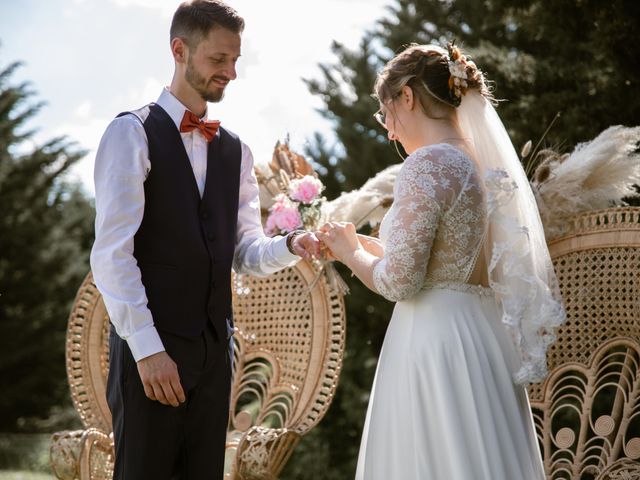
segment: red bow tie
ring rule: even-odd
[[[220,121],[208,121],[206,122],[199,119],[195,114],[186,109],[180,125],[180,132],[189,132],[195,129],[199,129],[209,143],[214,138],[220,124]]]

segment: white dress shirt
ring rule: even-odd
[[[144,183],[152,167],[149,159],[147,139],[144,128],[139,119],[131,114],[114,119],[108,126],[101,140],[96,157],[94,171],[96,214],[95,227],[95,240],[91,253],[90,262],[95,284],[101,293],[108,313],[118,335],[126,340],[136,361],[164,350],[149,308],[140,270],[133,255],[134,237],[143,219],[145,198]],[[301,258],[288,252],[285,237],[266,238],[261,224],[259,189],[253,168],[253,157],[249,148],[241,142],[241,163],[237,233],[233,267],[236,272],[265,276],[296,263]],[[198,128],[181,135],[201,196],[204,190],[207,166],[208,143]],[[186,107],[165,88],[156,103],[165,110],[179,129]]]

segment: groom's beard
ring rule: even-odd
[[[218,102],[224,97],[224,88],[217,87],[216,90],[210,90],[206,87],[217,77],[213,77],[208,80],[196,70],[190,57],[187,62],[187,67],[185,77],[190,86],[195,89],[203,99],[208,102]],[[226,78],[219,77],[218,80],[226,81]]]

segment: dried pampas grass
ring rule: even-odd
[[[373,227],[379,224],[393,201],[393,187],[398,173],[402,165],[397,164],[385,169],[369,180],[359,189],[343,194],[338,198],[324,204],[323,209],[323,216],[330,221],[341,221],[354,223],[357,229],[368,223]]]
[[[602,132],[592,141],[578,144],[572,153],[561,155],[551,150],[544,150],[538,153],[542,159],[535,171],[531,182],[538,205],[547,240],[559,237],[566,233],[570,227],[569,219],[579,213],[625,204],[623,198],[636,195],[634,184],[640,184],[640,127],[612,126]]]
[[[275,146],[271,162],[265,166],[255,163],[254,170],[259,186],[259,195],[261,208],[263,217],[268,214],[268,210],[273,204],[275,196],[280,193],[286,193],[291,180],[309,175],[318,177],[312,166],[303,156],[294,152],[290,149],[288,138],[283,142],[278,141]]]

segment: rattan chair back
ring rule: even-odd
[[[640,208],[624,207],[592,212],[575,217],[571,233],[548,244],[559,282],[568,317],[566,324],[559,328],[557,342],[550,347],[547,355],[550,374],[543,383],[530,386],[529,395],[548,480],[569,479],[573,480],[640,479],[640,426]]]
[[[319,274],[316,266],[302,260],[297,265],[264,278],[235,274],[232,279],[235,331],[234,381],[232,388],[229,431],[227,441],[226,478],[275,478],[284,466],[299,438],[310,430],[325,414],[333,398],[341,369],[345,337],[345,309],[342,295],[329,287],[324,274]],[[73,402],[84,426],[84,431],[60,432],[54,435],[51,451],[51,464],[58,478],[109,479],[112,475],[112,450],[111,417],[106,401],[110,322],[102,299],[90,272],[83,281],[73,305],[68,325],[66,344],[67,374]]]

